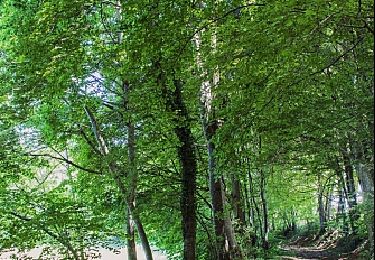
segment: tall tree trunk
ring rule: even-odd
[[[196,188],[196,182],[197,164],[194,149],[194,144],[191,132],[187,127],[177,127],[175,131],[182,145],[178,149],[178,153],[182,167],[182,181],[183,189],[181,205],[182,210],[183,222],[184,248],[184,260],[196,260]]]
[[[158,71],[157,83],[161,88],[162,94],[164,98],[167,110],[176,114],[177,118],[173,120],[175,125],[174,131],[180,143],[180,145],[177,150],[182,172],[182,189],[181,202],[182,224],[184,243],[184,260],[196,260],[196,227],[197,223],[196,218],[196,187],[197,163],[194,140],[189,124],[190,119],[182,94],[182,82],[174,77],[173,81],[175,88],[173,92],[168,89],[167,78],[163,70],[159,61],[157,61],[154,66]]]
[[[128,137],[127,136],[128,152],[128,172],[130,180],[129,191],[128,193],[127,204],[135,207],[135,199],[138,180],[138,175],[136,161],[135,135],[134,126],[129,116],[131,112],[130,109],[129,101],[130,87],[128,82],[124,80],[123,85],[123,90],[124,94],[123,101],[124,110],[129,114],[126,120],[127,131]],[[129,209],[127,211],[128,215],[127,224],[128,256],[129,260],[137,260],[137,255],[135,243],[134,224],[133,217]],[[145,252],[151,252],[150,246],[145,245]]]
[[[216,242],[216,256],[217,260],[224,260],[225,256],[225,229],[224,212],[223,195],[222,197],[223,188],[222,181],[220,177],[216,176],[215,171],[214,146],[210,138],[207,145],[208,155],[208,170],[209,174],[210,190],[212,201],[212,206],[214,219],[214,223]]]
[[[218,121],[214,117],[215,111],[212,106],[213,96],[213,88],[218,84],[219,80],[218,70],[215,71],[212,80],[212,84],[209,80],[205,79],[207,73],[203,66],[203,61],[201,60],[200,53],[201,39],[199,34],[195,34],[195,42],[198,54],[196,58],[196,61],[198,69],[203,71],[202,76],[204,82],[201,85],[200,94],[201,106],[202,104],[201,114],[203,129],[207,145],[208,164],[209,182],[209,186],[212,202],[212,206],[214,222],[214,226],[216,241],[215,245],[216,251],[216,260],[223,260],[230,257],[227,253],[225,247],[225,241],[226,229],[227,231],[227,239],[232,240],[229,244],[229,247],[234,244],[234,235],[232,235],[233,229],[231,226],[231,220],[228,221],[227,216],[225,216],[224,207],[225,203],[224,198],[224,193],[222,179],[217,173],[216,167],[215,148],[214,144],[212,140],[218,128]],[[213,51],[215,52],[217,47],[216,44],[216,33],[213,33],[211,40],[211,46]]]

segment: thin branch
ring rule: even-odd
[[[83,171],[94,174],[99,175],[103,175],[103,173],[99,171],[94,170],[86,168],[77,164],[70,160],[63,157],[59,157],[48,154],[34,154],[28,153],[30,154],[26,154],[26,155],[34,157],[46,157],[54,159],[65,162],[66,164],[71,165]]]
[[[79,131],[86,142],[92,149],[95,153],[100,155],[100,151],[96,148],[94,144],[88,137],[84,131],[82,127],[80,127]]]

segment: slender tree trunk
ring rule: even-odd
[[[136,161],[135,135],[135,131],[134,126],[130,119],[128,118],[126,123],[128,135],[127,141],[128,145],[128,173],[130,180],[129,191],[125,194],[127,202],[129,215],[128,222],[128,231],[130,231],[128,239],[128,248],[129,260],[132,256],[135,260],[137,257],[136,248],[134,244],[134,232],[132,232],[132,222],[134,221],[136,227],[141,241],[142,247],[145,253],[147,260],[153,260],[152,251],[149,242],[142,223],[140,218],[135,208],[135,196],[137,187],[138,179],[138,175]],[[125,111],[129,113],[131,112],[129,109],[129,99],[130,87],[128,82],[124,80],[123,84],[124,98],[123,103]],[[126,192],[124,185],[124,192]]]
[[[224,210],[224,214],[225,218],[224,220],[225,230],[225,234],[228,245],[227,259],[241,259],[243,258],[242,253],[239,246],[238,248],[238,246],[235,235],[235,229],[232,220],[231,216],[231,212],[229,210],[227,211]],[[224,205],[228,204],[226,196],[226,192],[223,188],[223,201]],[[225,186],[224,180],[222,180],[222,181],[224,185],[222,186]]]
[[[262,218],[261,216],[259,207],[255,200],[253,180],[250,167],[249,166],[249,170],[248,174],[250,191],[251,200],[257,214],[258,221],[260,237],[263,238],[263,233]],[[257,228],[256,222],[254,216],[254,230],[258,229]],[[255,233],[254,240],[254,245],[256,242],[256,235]]]
[[[340,227],[344,233],[345,234],[347,235],[348,231],[346,219],[345,208],[345,204],[344,197],[345,197],[344,193],[345,193],[343,185],[342,179],[339,179],[338,182],[338,194],[337,217],[337,222],[338,222]],[[339,178],[341,177],[340,175]]]
[[[357,232],[356,219],[357,221],[358,217],[355,206],[357,205],[356,191],[353,171],[353,167],[350,162],[349,156],[347,152],[342,152],[344,165],[345,168],[346,192],[349,210],[349,219],[351,228],[353,233],[356,234]]]
[[[115,165],[113,163],[109,163],[109,169],[113,176],[115,181],[119,188],[125,205],[127,205],[128,209],[133,218],[144,250],[146,255],[147,260],[153,260],[151,248],[145,232],[141,221],[138,214],[136,214],[134,204],[129,203],[129,195],[121,179],[120,171],[116,169]],[[94,134],[99,145],[101,154],[103,157],[107,156],[110,152],[106,144],[105,140],[97,123],[94,115],[91,110],[87,107],[84,108],[91,122]],[[129,170],[132,171],[131,167]]]
[[[260,170],[261,179],[260,190],[260,194],[262,203],[263,219],[263,235],[264,233],[263,240],[263,248],[267,250],[270,247],[268,238],[269,228],[269,223],[268,208],[268,204],[266,199],[265,188],[265,178],[263,170]]]
[[[244,217],[244,213],[242,205],[241,194],[241,183],[237,176],[233,175],[232,182],[232,203],[234,214],[235,219],[238,221],[241,227],[244,225],[245,221]]]
[[[319,222],[319,234],[321,235],[325,233],[326,229],[326,214],[323,199],[324,188],[321,182],[321,178],[319,172],[318,179],[318,204]]]
[[[368,239],[370,243],[370,247],[373,254],[374,242],[374,183],[373,176],[374,172],[372,166],[367,166],[359,161],[356,165],[356,171],[361,182],[363,192],[364,200],[366,206],[365,211],[366,212],[365,217],[366,226],[367,226]]]
[[[134,226],[134,222],[132,217],[128,208],[127,209],[127,216],[128,214],[127,223],[127,243],[128,259],[131,260],[137,260],[136,248],[135,239]]]
[[[321,235],[325,233],[326,229],[326,216],[323,201],[323,191],[320,191],[318,195],[318,204],[319,222],[319,234]]]
[[[135,135],[134,126],[130,119],[130,115],[126,120],[127,131],[128,137],[127,136],[128,152],[128,172],[130,180],[129,191],[128,193],[127,204],[135,207],[135,199],[138,180],[138,175],[136,161]],[[137,255],[135,243],[134,225],[133,216],[128,208],[127,213],[128,216],[127,221],[128,256],[129,260],[137,260]],[[129,101],[130,87],[128,82],[124,80],[123,85],[123,90],[124,94],[123,101],[124,110],[129,114],[131,113],[130,108]],[[151,251],[149,245],[146,250]]]
[[[128,197],[126,196],[127,192],[125,186],[120,177],[121,176],[115,175],[114,178],[116,183],[120,190],[121,194],[126,194],[122,196],[123,198],[124,203],[127,204],[129,212],[133,219],[138,232],[139,237],[141,241],[142,247],[144,251],[146,258],[146,260],[153,260],[152,252],[147,236],[140,218],[138,213],[137,213],[135,208],[133,204],[128,204]]]
[[[138,234],[141,241],[142,247],[145,253],[146,258],[147,260],[151,260],[153,259],[152,252],[146,233],[143,227],[143,225],[138,214],[135,211],[135,209],[133,205],[129,204],[128,206],[130,213],[134,220],[135,225],[137,228]]]
[[[224,212],[224,208],[222,192],[223,192],[222,182],[220,177],[216,176],[215,171],[214,149],[214,145],[211,140],[208,140],[207,149],[208,147],[208,168],[209,174],[210,190],[212,201],[212,206],[214,219],[214,223],[216,242],[216,256],[217,260],[224,260],[225,254],[225,229]]]
[[[212,79],[212,83],[204,78],[207,74],[203,66],[203,62],[201,59],[199,50],[201,45],[201,39],[199,34],[195,34],[195,42],[198,53],[196,60],[198,69],[203,71],[202,75],[201,75],[204,81],[201,85],[201,93],[200,98],[202,107],[201,114],[203,129],[207,145],[208,163],[209,183],[209,187],[211,195],[215,234],[216,240],[215,246],[216,250],[216,260],[223,260],[230,257],[227,253],[225,247],[225,236],[227,233],[227,239],[232,240],[228,246],[231,247],[231,244],[235,244],[234,239],[233,228],[229,216],[229,222],[224,211],[224,204],[225,206],[223,185],[221,177],[217,174],[215,156],[215,147],[212,139],[218,128],[218,122],[214,117],[214,113],[215,111],[212,106],[213,96],[213,88],[218,84],[219,80],[218,70],[216,70]],[[211,38],[211,46],[214,52],[216,51],[216,33],[214,33]]]
[[[326,196],[325,208],[326,216],[326,224],[329,223],[331,215],[330,216],[331,212],[331,196],[332,184],[329,184],[327,189]]]

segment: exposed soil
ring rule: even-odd
[[[296,259],[317,259],[340,260],[367,260],[365,257],[361,256],[361,253],[364,249],[367,243],[362,239],[356,236],[351,235],[347,237],[343,237],[336,232],[332,232],[326,234],[319,238],[317,237],[300,237],[294,241],[288,244],[281,247],[282,251],[288,256],[282,256],[281,259],[287,259],[291,260]]]

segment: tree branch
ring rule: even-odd
[[[77,164],[70,160],[63,157],[58,157],[53,155],[47,154],[34,154],[28,153],[30,154],[26,154],[27,156],[38,157],[46,157],[58,160],[58,161],[62,161],[69,165],[76,167],[76,168],[86,172],[98,175],[103,175],[103,173],[99,171],[94,170],[86,168],[82,166]]]

